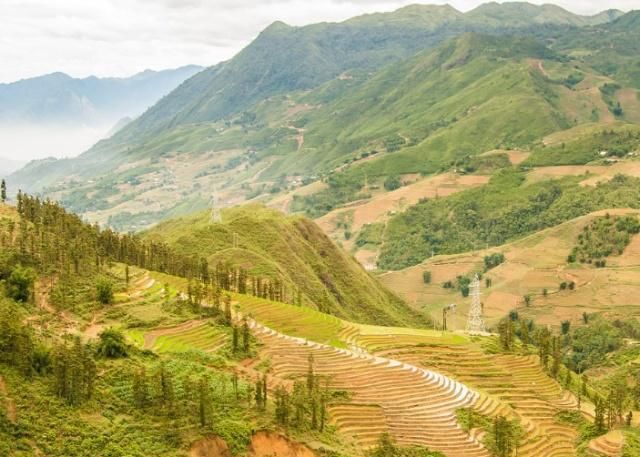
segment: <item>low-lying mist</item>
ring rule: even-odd
[[[60,158],[77,156],[88,149],[98,141],[106,136],[114,125],[93,126],[71,125],[16,125],[0,124],[0,144],[3,148],[0,152],[0,157],[15,161],[27,162],[31,160],[52,157]]]

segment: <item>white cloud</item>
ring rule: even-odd
[[[360,14],[377,11],[389,11],[416,1],[413,0],[121,0],[0,0],[0,14],[2,18],[0,33],[0,83],[61,70],[74,76],[124,76],[148,68],[159,69],[191,64],[211,65],[231,57],[272,21],[281,20],[293,25],[301,25],[322,21],[338,21]],[[637,0],[618,0],[606,2],[588,0],[557,0],[558,4],[579,13],[593,13],[604,8],[614,7],[629,9],[637,5]],[[451,4],[462,11],[467,10],[479,4],[481,0],[451,0]]]

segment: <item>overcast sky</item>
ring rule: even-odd
[[[171,68],[187,64],[211,65],[231,57],[254,38],[262,29],[275,20],[281,20],[294,26],[323,21],[337,21],[368,12],[387,11],[412,3],[448,3],[444,1],[419,2],[407,0],[109,0],[0,0],[0,82],[7,82],[60,70],[78,78],[93,74],[100,76],[126,76],[148,68],[155,69]],[[639,7],[640,0],[558,0],[554,2],[576,13],[591,14],[607,8],[631,9]],[[466,11],[484,2],[480,0],[450,0],[450,4],[462,11]],[[531,3],[545,3],[535,0]]]

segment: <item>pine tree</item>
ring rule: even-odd
[[[559,337],[554,337],[552,340],[552,362],[551,373],[554,378],[558,378],[560,368],[561,360],[561,347]]]
[[[232,350],[234,354],[238,352],[239,346],[239,334],[237,326],[233,326],[232,341]]]
[[[198,385],[198,391],[199,417],[200,425],[203,427],[210,423],[211,411],[211,407],[210,390],[208,378],[204,377],[200,378]]]
[[[171,375],[166,369],[165,364],[161,362],[158,373],[159,393],[159,400],[161,405],[169,411],[172,411],[174,400],[174,391],[173,380]]]
[[[139,408],[145,408],[148,404],[149,399],[148,384],[146,376],[146,371],[144,367],[143,367],[134,374],[133,380],[133,384],[132,388],[133,394],[134,405]]]
[[[263,409],[266,409],[268,395],[267,384],[267,379],[266,375],[263,375],[262,382],[262,405]]]
[[[250,347],[250,331],[248,323],[246,319],[245,318],[243,325],[243,351],[247,354],[249,353]]]
[[[306,382],[307,388],[307,392],[310,393],[313,391],[315,383],[314,368],[314,358],[312,353],[309,353],[308,360],[308,368]]]
[[[2,179],[0,186],[0,199],[2,203],[5,203],[7,200],[7,192],[6,183],[4,179]]]
[[[232,377],[232,387],[233,385],[234,393],[237,401],[239,399],[238,380],[239,380],[238,375],[238,373],[234,370]]]
[[[256,406],[258,409],[262,409],[263,405],[263,395],[262,382],[258,379],[255,384],[255,402]]]
[[[595,400],[595,412],[594,425],[598,433],[602,434],[605,430],[605,405],[603,400],[598,396]]]
[[[224,299],[224,310],[225,320],[227,324],[227,325],[231,325],[232,321],[231,304],[231,297],[229,294],[225,294]]]
[[[314,430],[318,429],[318,405],[317,396],[313,392],[310,396],[310,400],[311,420],[311,428]]]
[[[520,320],[520,338],[526,350],[526,347],[529,343],[529,329],[527,324],[524,320]]]

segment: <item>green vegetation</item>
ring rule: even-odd
[[[106,305],[111,304],[114,298],[113,285],[111,281],[107,278],[103,277],[99,277],[96,283],[96,289],[97,299],[101,304]]]
[[[358,233],[355,243],[359,248],[365,248],[368,246],[374,247],[378,246],[382,244],[385,226],[384,223],[371,223],[363,226],[361,230]]]
[[[34,283],[36,276],[36,272],[31,268],[17,265],[12,270],[6,281],[6,292],[9,297],[16,301],[22,302],[26,302],[32,299],[34,287]]]
[[[329,239],[313,222],[298,216],[286,216],[276,211],[257,205],[223,210],[223,223],[211,224],[208,212],[161,223],[145,234],[145,239],[165,242],[177,252],[187,257],[199,255],[205,256],[209,265],[225,265],[229,268],[240,268],[246,270],[249,274],[268,278],[277,284],[277,289],[283,288],[283,301],[315,308],[342,318],[371,323],[407,323],[419,324],[425,320],[385,289],[348,255],[335,246]]]
[[[524,162],[523,166],[579,165],[595,161],[604,157],[623,157],[630,153],[640,149],[640,130],[636,126],[624,125],[610,128],[594,128],[586,134],[582,134],[567,142],[534,148],[531,156]]]
[[[624,176],[616,176],[611,181],[587,188],[578,185],[575,178],[526,184],[524,174],[513,170],[505,170],[494,175],[489,184],[482,187],[465,191],[446,198],[425,201],[394,217],[388,223],[378,266],[384,269],[399,269],[420,263],[434,251],[440,254],[456,253],[484,247],[488,244],[494,246],[600,209],[622,207],[637,208],[640,195],[640,180]]]
[[[475,428],[481,428],[486,434],[484,440],[484,444],[491,452],[495,457],[505,457],[513,455],[516,451],[520,444],[524,431],[518,422],[499,415],[493,419],[485,416],[477,412],[470,408],[463,408],[456,411],[458,422],[464,430],[469,431]]]
[[[505,261],[505,257],[504,254],[500,253],[494,253],[484,257],[484,263],[485,271],[487,271],[501,264]]]
[[[605,258],[614,255],[620,255],[629,243],[631,236],[640,232],[640,223],[636,217],[632,216],[611,217],[608,213],[606,216],[595,219],[585,226],[582,232],[578,237],[578,244],[573,249],[568,258],[568,262],[594,263],[596,267],[601,267],[605,266]]]
[[[434,452],[422,447],[401,447],[396,445],[394,441],[388,433],[383,433],[378,441],[377,446],[368,452],[367,456],[370,457],[441,457],[444,455],[439,452]]]

